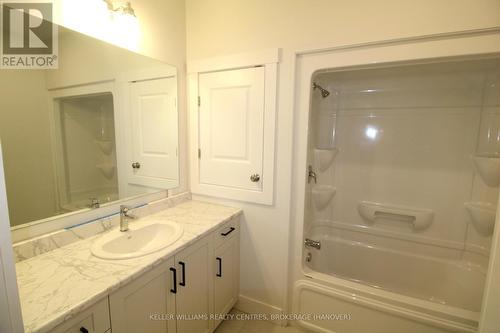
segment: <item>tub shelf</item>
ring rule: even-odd
[[[365,201],[361,201],[358,206],[358,212],[364,219],[373,223],[379,218],[385,218],[393,220],[397,220],[402,222],[411,223],[413,230],[422,230],[428,228],[432,223],[434,215],[434,211],[427,209],[417,208],[380,203]]]
[[[323,149],[316,148],[314,151],[315,165],[317,166],[318,170],[322,172],[328,169],[333,163],[333,162],[339,151],[339,148]]]
[[[483,202],[466,202],[464,205],[470,216],[471,222],[474,227],[481,235],[486,236],[491,236],[493,232],[495,222],[496,214],[496,207],[494,204]]]
[[[314,185],[311,191],[313,201],[315,206],[317,210],[322,210],[327,207],[335,195],[336,193],[336,188],[330,185]]]
[[[500,157],[488,157],[474,156],[473,159],[475,167],[485,184],[491,187],[496,187],[500,185]]]

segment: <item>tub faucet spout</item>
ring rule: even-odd
[[[311,247],[315,248],[319,250],[321,249],[321,242],[319,241],[314,240],[306,238],[304,242],[305,246],[307,247]]]

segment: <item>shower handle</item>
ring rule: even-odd
[[[319,250],[321,249],[321,242],[319,241],[314,240],[307,238],[306,238],[304,242],[304,245],[307,247],[311,247],[315,248]]]

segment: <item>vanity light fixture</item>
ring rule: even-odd
[[[136,17],[134,9],[132,7],[130,2],[121,1],[107,0],[103,0],[106,4],[108,8],[109,11],[126,15],[130,15],[131,16]]]

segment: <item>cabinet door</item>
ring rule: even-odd
[[[199,74],[200,111],[199,115],[200,133],[199,141],[200,153],[200,183],[262,192],[263,149],[264,137],[264,118],[265,102],[264,98],[265,86],[265,71],[263,67],[251,68]],[[260,176],[251,178],[255,174]]]
[[[211,321],[207,319],[199,318],[200,314],[209,316],[211,312],[212,290],[210,281],[212,266],[210,262],[213,249],[212,245],[208,238],[204,238],[175,256],[176,262],[178,289],[176,298],[177,333],[202,333],[211,331]]]
[[[237,301],[239,290],[239,243],[237,234],[226,241],[215,250],[215,271],[214,294],[215,314],[227,314]],[[221,322],[218,320],[215,324],[217,325]]]
[[[113,333],[135,333],[139,332],[158,333],[170,333],[175,332],[175,319],[167,320],[169,316],[173,316],[173,312],[175,305],[175,295],[169,290],[174,289],[172,272],[168,269],[174,264],[172,259],[167,262],[147,273],[116,291],[109,296],[110,303],[111,325]]]
[[[84,332],[93,333],[106,333],[110,328],[110,320],[108,298],[108,297],[99,302],[95,305],[79,314],[75,317],[54,328],[50,333],[80,333]]]
[[[132,159],[129,166],[129,183],[162,188],[172,187],[178,185],[178,122],[176,102],[176,77],[130,83],[131,103],[130,109],[131,125]]]

